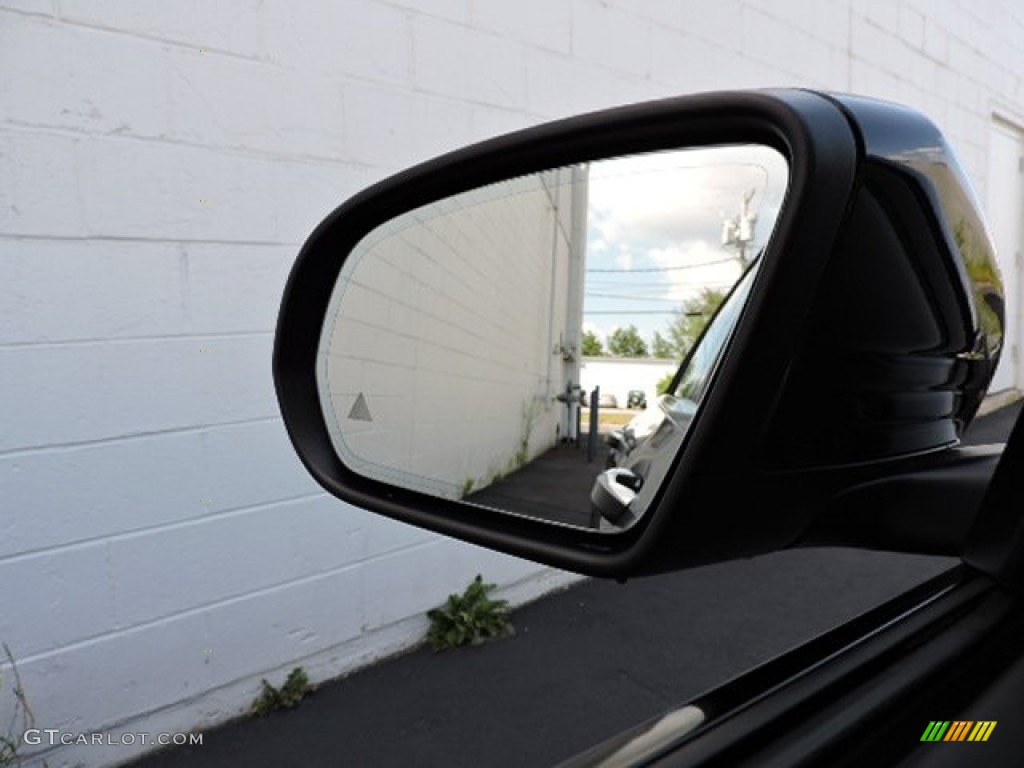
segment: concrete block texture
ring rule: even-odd
[[[269,374],[276,310],[291,262],[313,226],[351,194],[408,165],[498,133],[585,111],[705,89],[791,85],[855,91],[909,103],[932,116],[958,149],[979,192],[990,187],[987,136],[995,113],[1004,125],[1024,126],[1024,15],[1014,2],[886,0],[521,0],[415,0],[114,2],[110,0],[0,0],[0,562],[0,635],[17,657],[39,726],[80,732],[186,730],[211,725],[240,713],[258,691],[260,678],[303,663],[317,681],[416,643],[425,629],[424,612],[479,573],[525,601],[569,577],[395,524],[327,497],[300,467],[280,421]],[[364,295],[368,351],[375,327],[413,322],[409,284],[395,268],[388,304]],[[89,767],[125,761],[146,747],[46,748],[35,759]],[[368,363],[364,376],[383,396],[404,397],[388,385],[398,367],[393,359]],[[474,313],[430,316],[439,334],[465,333]],[[0,723],[8,723],[13,701],[7,685],[0,694]],[[487,277],[465,269],[479,296],[487,296]],[[502,281],[532,279],[522,270]]]

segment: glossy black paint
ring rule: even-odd
[[[964,561],[995,578],[1003,587],[1018,595],[1024,595],[1024,500],[1024,416],[1020,416],[1012,431],[995,474],[987,490],[985,501],[969,533],[963,555]]]
[[[969,181],[956,159],[954,153],[936,126],[922,115],[904,107],[847,95],[836,98],[856,119],[873,164],[889,167],[896,174],[912,179],[916,190],[927,197],[929,215],[928,223],[937,251],[941,252],[959,279],[972,325],[981,332],[972,361],[988,363],[979,367],[978,376],[991,378],[1001,354],[1004,329],[1004,296],[996,262],[994,245],[981,213],[982,209]],[[976,400],[966,401],[958,416],[960,420],[970,419]]]
[[[613,768],[629,765],[667,766],[823,766],[841,768],[869,765],[902,766],[1020,766],[1021,744],[1019,721],[1024,681],[1024,555],[1020,503],[1024,489],[1024,417],[1018,417],[991,481],[984,485],[982,507],[968,538],[963,564],[868,612],[684,704],[658,719],[639,725],[565,763],[562,768],[596,765]],[[926,723],[935,720],[996,720],[1003,731],[984,744],[933,744],[920,741]],[[921,509],[941,515],[952,499],[926,495]],[[961,492],[965,481],[951,472],[945,491]],[[881,498],[906,500],[884,482],[877,490]],[[676,713],[699,712],[699,724],[678,717]]]
[[[852,740],[870,741],[862,732],[867,720],[875,730],[901,702],[883,697],[905,684],[907,675],[921,683],[949,663],[951,655],[973,648],[1013,611],[1009,600],[993,588],[992,581],[960,566],[698,697],[657,719],[635,726],[565,763],[559,768],[578,768],[595,765],[611,768],[639,765],[694,766],[801,765],[800,752],[808,765],[839,765]],[[672,724],[676,712],[696,709],[704,716],[698,727]],[[951,624],[973,616],[974,631],[960,634],[951,646],[946,631]],[[921,730],[914,728],[900,734],[900,753],[905,752],[907,734],[912,740]],[[862,705],[852,709],[844,701],[855,691]],[[808,724],[817,718],[831,721],[826,727],[812,728]],[[807,750],[808,737],[820,742],[814,750]],[[653,743],[648,734],[660,730],[658,743]],[[915,665],[909,661],[914,655],[921,660]],[[886,675],[892,687],[886,692]],[[788,751],[785,762],[778,759]]]
[[[303,464],[326,490],[363,508],[498,550],[587,574],[624,577],[763,553],[817,539],[839,544],[851,530],[818,524],[835,499],[884,478],[913,476],[949,463],[959,430],[973,415],[997,360],[1001,339],[1001,295],[981,219],[938,132],[925,118],[893,105],[784,90],[699,95],[611,110],[534,128],[471,147],[411,169],[360,194],[331,214],[311,235],[296,261],[282,300],[274,349],[274,380],[286,427]],[[329,296],[345,257],[363,235],[401,212],[475,187],[556,166],[658,149],[746,142],[775,146],[790,161],[790,188],[750,297],[667,481],[647,514],[627,531],[613,535],[557,526],[429,496],[362,477],[341,464],[330,445],[314,382],[316,345]],[[973,506],[940,537],[908,527],[872,545],[912,550],[958,552]],[[972,265],[947,219],[953,211],[966,221]],[[977,470],[985,484],[994,461]],[[901,515],[896,505],[882,514]]]
[[[954,444],[977,410],[1000,356],[1003,331],[1003,296],[992,244],[965,176],[937,128],[920,114],[900,106],[843,96],[839,100],[858,128],[866,151],[859,188],[843,234],[819,288],[805,342],[796,358],[764,447],[765,462],[781,467],[839,464],[904,455]]]
[[[929,720],[944,719],[996,720],[1012,729],[1019,709],[1017,698],[1024,662],[1019,645],[1024,636],[1024,618],[1015,600],[984,576],[962,566],[695,699],[663,717],[638,726],[563,764],[560,768],[648,766],[671,768],[827,766],[831,768],[865,766],[986,764],[992,766],[1019,766],[1016,732],[1001,733],[1001,743],[936,745],[919,741]],[[697,711],[703,716],[697,728],[674,716],[677,712]]]

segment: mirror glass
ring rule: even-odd
[[[391,220],[364,237],[344,262],[321,332],[316,373],[320,400],[335,451],[349,468],[368,477],[429,494],[561,524],[612,532],[624,530],[644,514],[678,453],[755,278],[761,252],[775,225],[787,189],[788,167],[784,156],[763,145],[732,145],[657,152],[559,168],[486,186],[432,203]]]

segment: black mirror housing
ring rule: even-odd
[[[705,94],[625,107],[548,124],[488,141],[415,167],[364,191],[337,209],[313,232],[298,256],[283,296],[275,339],[273,368],[276,391],[289,435],[308,472],[331,494],[372,511],[493,549],[591,575],[625,577],[771,551],[802,542],[829,499],[881,477],[923,470],[956,444],[960,431],[972,419],[997,364],[1002,342],[1002,292],[990,239],[969,186],[939,131],[922,115],[892,104],[795,90]],[[314,381],[317,342],[334,283],[347,255],[363,235],[401,213],[442,198],[516,176],[631,153],[748,142],[777,149],[788,160],[791,183],[751,292],[705,398],[652,510],[627,530],[608,536],[444,500],[366,477],[345,466],[332,448]]]

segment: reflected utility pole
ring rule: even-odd
[[[741,266],[745,269],[749,264],[747,249],[754,239],[754,229],[757,217],[755,213],[750,213],[750,204],[755,194],[755,190],[751,189],[742,196],[739,213],[733,217],[725,218],[723,222],[722,243],[723,248],[732,248],[736,250]]]

